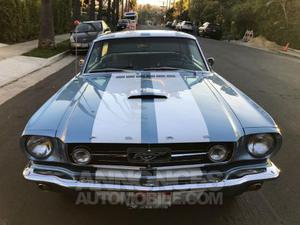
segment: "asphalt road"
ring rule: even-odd
[[[21,174],[26,162],[25,157],[19,149],[18,140],[23,128],[30,117],[42,104],[46,100],[74,75],[74,65],[70,65],[41,82],[18,95],[0,107],[0,225],[51,225],[60,224],[71,225],[76,224],[85,225],[92,224],[113,225],[128,224],[174,224],[188,225],[192,224],[219,225],[258,225],[277,225],[281,224],[295,225],[300,223],[300,181],[299,177],[300,165],[300,153],[298,149],[300,142],[299,126],[300,120],[300,60],[232,44],[208,39],[199,39],[207,57],[212,56],[216,58],[215,70],[263,106],[274,118],[280,126],[284,135],[284,144],[280,153],[273,159],[282,170],[282,175],[280,179],[265,184],[262,190],[245,194],[220,206],[176,206],[166,210],[131,210],[121,206],[76,205],[68,198],[56,193],[43,193],[34,185],[25,181]]]

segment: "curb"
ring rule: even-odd
[[[298,59],[300,59],[300,54],[298,55],[290,54],[279,50],[263,48],[259,47],[251,46],[241,43],[240,43],[237,41],[231,41],[233,40],[229,41],[229,43],[237,45],[246,47],[254,49],[256,49],[267,52],[277,54],[279,55],[292,57]]]
[[[49,64],[48,65],[52,64],[58,61],[66,56],[70,51],[71,50],[67,50],[67,51],[60,53],[49,58],[46,60],[49,60]]]

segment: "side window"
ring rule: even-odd
[[[99,31],[97,32],[102,31],[102,26],[101,22],[99,23],[93,23],[94,28],[95,26],[96,31]]]
[[[95,43],[94,47],[90,55],[87,68],[86,71],[88,71],[93,67],[100,61],[102,52],[102,42],[98,42],[96,43]]]

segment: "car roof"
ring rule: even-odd
[[[137,30],[135,31],[124,31],[108,34],[99,36],[95,41],[107,40],[114,39],[128,38],[147,37],[165,37],[184,38],[191,39],[195,40],[197,39],[193,36],[189,34],[181,32],[174,31],[158,30]]]

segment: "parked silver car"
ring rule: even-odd
[[[192,33],[193,31],[193,23],[189,21],[185,21],[181,22],[181,23],[179,27],[180,32],[181,31],[188,32]]]
[[[71,32],[70,41],[70,45],[72,50],[75,51],[75,49],[79,51],[87,51],[90,46],[91,45],[93,40],[97,38],[99,35],[104,34],[110,33],[111,31],[107,24],[102,20],[98,20],[100,21],[88,21],[82,22],[78,25],[76,26],[75,30]]]
[[[185,33],[170,31],[127,31],[100,36],[94,41],[81,72],[72,79],[44,104],[31,118],[25,128],[21,138],[21,145],[29,161],[23,173],[25,178],[36,183],[43,189],[51,189],[88,190],[114,192],[163,193],[172,194],[180,192],[214,191],[235,194],[260,188],[263,182],[278,178],[280,170],[269,160],[281,147],[281,135],[278,127],[269,114],[243,93],[211,69],[212,59],[206,60],[195,37]]]

